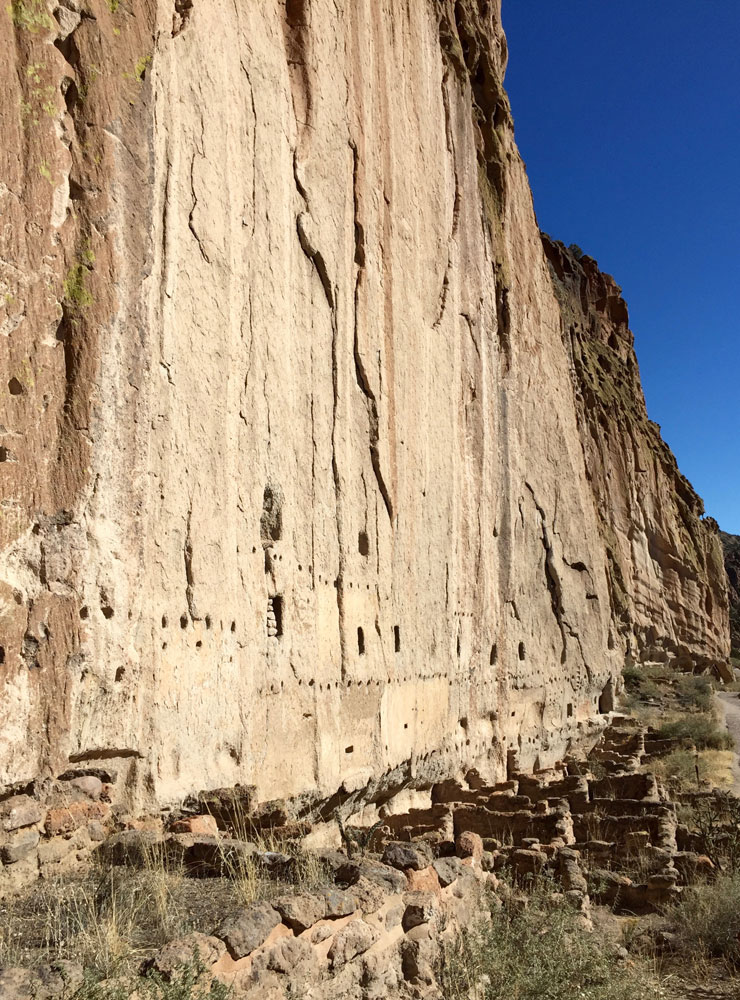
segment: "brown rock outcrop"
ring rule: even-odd
[[[740,536],[720,532],[724,556],[724,561],[728,582],[728,594],[730,610],[730,620],[731,642],[734,657],[740,657]]]
[[[561,306],[563,338],[570,356],[587,474],[593,493],[607,557],[609,587],[615,630],[622,636],[628,660],[666,662],[684,670],[714,667],[723,671],[729,655],[728,603],[718,526],[712,518],[704,517],[703,502],[679,470],[674,456],[662,439],[659,426],[648,419],[626,304],[614,279],[599,270],[596,261],[544,236],[543,243]]]
[[[562,323],[502,85],[507,56],[498,2],[294,0],[253,4],[110,2],[15,0],[0,13],[4,46],[0,204],[0,348],[7,389],[0,398],[3,493],[0,526],[0,785],[21,792],[36,778],[111,767],[130,809],[173,803],[198,790],[241,786],[246,800],[289,822],[283,799],[304,815],[323,802],[382,799],[474,769],[483,782],[557,760],[573,741],[598,731],[625,656],[657,647],[694,664],[725,656],[724,593],[715,572],[718,551],[695,496],[646,422],[631,429],[584,397],[603,335],[587,347]],[[605,289],[583,312],[616,333],[617,354],[642,402],[621,304]],[[622,461],[613,500],[607,464]]]

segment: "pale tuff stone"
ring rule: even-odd
[[[222,5],[127,0],[125,18],[59,15],[59,26],[5,47],[0,69],[0,356],[4,515],[0,524],[0,788],[25,787],[35,776],[114,762],[132,814],[177,805],[196,791],[248,785],[251,803],[330,800],[342,790],[377,800],[410,783],[419,788],[474,769],[483,782],[555,763],[579,736],[594,737],[614,706],[625,657],[715,667],[729,656],[726,590],[717,536],[646,413],[624,304],[612,279],[541,238],[503,84],[507,55],[499,2],[310,3],[251,2]],[[80,67],[97,65],[103,50],[107,61],[83,100],[63,99]],[[54,817],[52,834],[101,817]],[[41,63],[44,78],[31,94],[29,67]],[[36,120],[33,155],[26,156],[28,122]]]
[[[402,924],[404,931],[408,932],[413,928],[419,925],[428,923],[434,919],[439,905],[438,896],[432,892],[417,891],[408,893],[404,898],[406,906],[402,920]]]
[[[354,920],[339,931],[335,936],[328,953],[328,957],[334,968],[344,965],[365,952],[373,945],[380,935],[379,931],[361,920]]]
[[[83,793],[89,798],[97,801],[101,796],[103,789],[103,782],[95,776],[91,775],[87,775],[71,779],[69,784]]]
[[[11,835],[5,843],[0,843],[0,859],[4,864],[9,865],[24,859],[35,850],[38,845],[40,837],[39,832],[34,829],[25,829]]]
[[[0,825],[4,831],[11,831],[40,823],[44,818],[45,813],[38,802],[25,795],[11,797],[0,803]]]
[[[64,960],[57,960],[48,964],[42,965],[32,970],[12,967],[0,969],[0,996],[5,1000],[50,1000],[72,996],[83,983],[83,969],[78,964]]]

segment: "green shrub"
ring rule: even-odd
[[[90,306],[93,302],[93,297],[86,285],[86,279],[88,272],[86,264],[80,261],[73,265],[68,272],[64,282],[64,298],[72,310],[76,312]]]
[[[579,923],[577,914],[562,902],[558,905],[540,891],[531,898],[526,909],[493,910],[490,923],[483,921],[465,932],[446,953],[440,975],[443,995],[448,1000],[548,1000],[642,1000],[658,994],[652,991],[649,981],[637,965],[625,976],[611,948],[600,935],[586,932]]]
[[[622,674],[625,683],[625,687],[629,690],[634,690],[639,689],[640,684],[644,680],[645,675],[642,669],[636,665],[632,665],[623,667]]]
[[[706,676],[697,676],[690,674],[682,674],[677,679],[676,688],[678,699],[684,707],[695,709],[704,712],[711,712],[714,692],[713,686],[710,678]]]
[[[650,768],[661,779],[666,782],[673,792],[679,792],[691,790],[696,790],[698,782],[696,777],[697,757],[695,753],[687,749],[676,749],[661,759],[651,763]]]
[[[696,886],[685,890],[680,902],[670,913],[674,931],[678,935],[682,953],[696,960],[704,960],[712,958],[721,958],[734,967],[740,966],[740,874],[719,876],[713,883]]]
[[[11,0],[9,10],[13,24],[16,28],[29,31],[33,33],[44,30],[50,30],[53,26],[53,22],[47,11],[43,0]]]
[[[694,800],[688,818],[688,825],[700,834],[704,851],[719,869],[734,876],[740,872],[740,800],[730,792],[715,789],[710,796]]]
[[[697,749],[731,749],[733,745],[732,737],[708,714],[694,714],[665,723],[656,732],[661,739],[670,739],[683,741],[694,744]]]

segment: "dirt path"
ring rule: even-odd
[[[725,721],[726,728],[735,741],[735,753],[732,768],[734,780],[732,790],[736,795],[740,795],[740,758],[737,753],[740,749],[740,699],[736,693],[730,692],[719,692],[716,696]]]

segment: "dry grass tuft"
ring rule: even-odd
[[[740,969],[740,873],[720,875],[713,883],[691,887],[685,891],[679,904],[668,913],[674,932],[677,936],[681,954],[687,966],[700,972],[712,959],[721,959],[732,972]]]
[[[150,850],[141,869],[101,864],[77,873],[39,881],[16,898],[0,901],[0,966],[32,967],[45,962],[63,959],[81,963],[90,979],[82,998],[99,996],[91,991],[95,983],[119,978],[126,983],[145,960],[174,938],[195,930],[208,934],[229,911],[261,899],[270,899],[287,892],[306,891],[331,884],[327,872],[319,858],[268,835],[253,843],[255,852],[235,850],[225,837],[222,859],[223,877],[190,878],[180,865],[174,864],[161,847]],[[156,996],[170,997],[153,981],[148,984],[155,993],[137,991],[143,1000]],[[265,856],[278,859],[278,870],[271,870]],[[191,996],[186,992],[172,994],[172,998]]]
[[[661,995],[657,982],[646,965],[631,961],[628,972],[618,957],[614,946],[598,934],[587,932],[578,914],[541,885],[530,896],[526,907],[506,907],[502,910],[493,909],[489,917],[465,932],[446,952],[440,974],[444,997],[448,1000],[572,1000],[646,1000]]]

